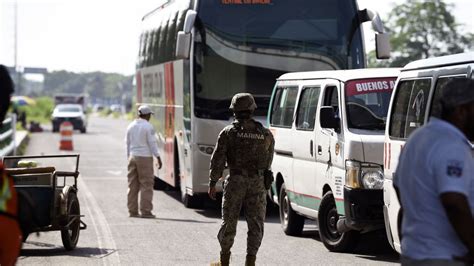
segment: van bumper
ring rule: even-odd
[[[352,189],[344,186],[345,225],[354,230],[366,230],[370,231],[385,228],[383,209],[384,204],[383,199],[383,190],[357,189]]]

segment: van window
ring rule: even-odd
[[[433,99],[432,102],[431,106],[430,115],[431,116],[439,118],[441,117],[441,104],[440,100],[446,84],[453,79],[458,78],[464,78],[467,76],[463,75],[462,76],[458,76],[442,77],[438,78],[438,79],[435,86]]]
[[[282,127],[286,127],[290,128],[292,124],[297,95],[298,91],[297,87],[288,87],[284,88],[282,87],[278,87],[275,93],[270,122],[271,126]]]
[[[429,94],[431,83],[431,79],[418,79],[414,80],[408,80],[400,81],[398,87],[396,94],[393,100],[394,107],[393,105],[390,121],[389,134],[392,137],[405,139],[416,129],[423,125],[425,116],[426,106]]]
[[[296,128],[299,130],[313,130],[315,125],[316,113],[320,91],[320,87],[313,87],[311,88],[305,88],[302,92],[300,99],[300,102],[298,106],[298,113],[296,121]]]
[[[325,89],[323,106],[331,106],[334,108],[336,116],[339,117],[339,107],[338,92],[337,87],[333,86],[330,86]]]
[[[345,89],[345,99],[348,127],[350,128],[374,130],[384,130],[385,128],[388,109],[389,104],[393,89],[395,85],[396,77],[388,77],[384,78],[376,78],[352,80],[346,82]]]

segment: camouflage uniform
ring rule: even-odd
[[[215,185],[222,175],[227,161],[230,174],[225,180],[222,207],[222,224],[218,234],[218,239],[221,246],[221,254],[230,254],[230,250],[233,244],[240,212],[242,206],[248,225],[247,254],[255,257],[260,246],[264,232],[264,222],[266,210],[266,190],[264,186],[263,171],[270,168],[273,157],[274,139],[271,132],[253,119],[236,119],[232,124],[223,129],[219,135],[216,148],[211,158],[210,171],[210,186]]]

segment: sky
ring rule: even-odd
[[[164,0],[18,0],[18,65],[24,67],[45,67],[50,71],[63,69],[76,72],[88,72],[95,71],[114,72],[129,75],[134,73],[138,49],[141,21],[142,16],[160,5]],[[0,0],[0,63],[8,65],[14,65],[14,0]],[[474,32],[474,0],[445,0],[456,5],[453,12],[459,23],[465,24],[464,30]],[[401,3],[405,0],[358,0],[360,9],[368,8],[377,11],[384,19],[395,3]],[[368,51],[374,48],[373,42],[374,35],[370,28],[370,23],[365,23],[365,35]]]

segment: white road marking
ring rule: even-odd
[[[86,184],[81,178],[78,178],[78,187],[81,194],[82,192],[86,201],[85,206],[88,212],[91,223],[97,233],[98,248],[107,252],[103,256],[101,260],[104,265],[121,265],[120,260],[117,248],[114,240],[108,223],[95,198]]]
[[[107,170],[106,172],[113,175],[118,176],[122,175],[122,171],[117,171]]]

